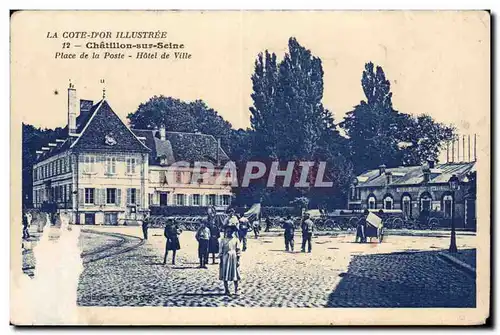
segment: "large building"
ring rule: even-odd
[[[401,210],[406,219],[417,219],[422,211],[442,219],[441,222],[449,223],[454,209],[457,226],[462,228],[475,229],[476,223],[476,162],[470,162],[448,163],[436,165],[432,162],[419,166],[404,166],[392,168],[387,168],[383,165],[378,168],[364,172],[354,179],[348,197],[348,209],[368,209]],[[448,182],[454,174],[459,180],[459,188],[455,193],[455,199],[453,199],[453,193]]]
[[[224,172],[223,182],[215,182],[215,178],[223,171],[222,167],[230,160],[213,136],[204,134],[171,132],[161,126],[156,130],[140,130],[130,129],[114,112],[103,95],[103,99],[95,104],[90,100],[78,100],[74,86],[70,84],[68,91],[68,124],[65,130],[67,136],[47,145],[37,152],[37,161],[33,167],[33,203],[36,208],[48,206],[58,211],[65,210],[72,214],[72,223],[99,224],[121,224],[142,219],[152,206],[205,206],[212,205],[224,208],[230,205],[231,197],[231,175]],[[199,161],[213,163],[214,169],[205,173],[210,173],[213,177],[195,183],[190,182],[194,169],[194,163]],[[175,165],[181,161],[186,164]]]

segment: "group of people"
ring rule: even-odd
[[[216,258],[219,258],[219,279],[223,281],[226,295],[230,295],[229,288],[229,281],[234,282],[234,293],[237,294],[238,290],[238,281],[241,279],[239,269],[241,250],[241,242],[237,234],[238,231],[237,226],[227,224],[222,227],[224,235],[221,239],[221,231],[215,222],[203,221],[199,228],[196,232],[195,237],[198,243],[199,268],[206,268],[209,263],[209,257],[212,253],[212,264],[216,264]],[[175,265],[176,252],[180,249],[180,244],[179,237],[182,231],[174,220],[168,220],[164,230],[164,235],[166,239],[165,252],[163,264],[167,264],[167,258],[170,250],[172,253],[172,265]]]
[[[361,216],[357,223],[356,229],[356,233],[355,242],[358,243],[366,243],[370,237],[370,243],[372,238],[378,238],[378,242],[382,242],[384,235],[383,220],[381,220],[378,227],[370,225],[368,222],[368,218],[370,211],[366,209]],[[382,219],[383,213],[382,209],[379,212],[379,218]]]
[[[302,221],[301,225],[302,239],[301,252],[306,252],[306,244],[307,246],[307,250],[310,254],[312,251],[312,239],[314,231],[314,223],[307,212]],[[285,219],[281,218],[280,217],[279,221],[284,231],[285,250],[293,252],[294,247],[295,224],[290,215]]]
[[[257,216],[251,223],[247,217],[236,214],[234,210],[230,210],[226,219],[220,226],[216,224],[214,219],[210,217],[202,222],[195,235],[198,245],[199,268],[206,269],[209,262],[210,254],[212,258],[212,264],[217,264],[215,258],[219,258],[219,279],[224,282],[225,295],[231,295],[229,288],[229,282],[234,282],[234,294],[238,294],[238,282],[241,278],[239,269],[241,253],[248,249],[247,236],[249,231],[253,230],[256,240],[260,234],[260,222]],[[181,249],[179,237],[183,232],[175,220],[169,219],[165,225],[164,232],[166,240],[163,264],[166,265],[169,252],[172,252],[172,265],[175,265],[177,250]],[[310,217],[306,214],[301,223],[302,237],[302,252],[308,251],[312,252],[312,238],[314,230],[314,224]],[[286,251],[294,251],[294,245],[295,223],[289,215],[286,219],[278,219],[284,229],[285,247]],[[145,240],[148,236],[148,219],[142,226]],[[266,222],[266,231],[271,224]]]

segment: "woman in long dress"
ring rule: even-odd
[[[226,227],[226,236],[220,241],[219,250],[220,265],[219,268],[219,279],[224,282],[225,295],[230,295],[228,284],[229,280],[234,282],[235,295],[237,294],[238,288],[238,282],[240,279],[239,267],[241,251],[241,245],[236,233],[237,228],[232,226]]]

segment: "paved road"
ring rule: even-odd
[[[176,265],[162,266],[164,242],[161,229],[150,229],[150,240],[139,246],[136,241],[141,232],[139,227],[95,227],[95,231],[115,234],[110,239],[121,236],[127,239],[129,244],[138,245],[131,250],[85,264],[85,269],[81,277],[78,292],[78,303],[83,306],[223,306],[268,307],[473,307],[475,299],[475,280],[450,264],[441,260],[437,255],[438,250],[447,249],[449,238],[442,237],[388,236],[383,244],[354,244],[352,235],[325,236],[314,238],[313,254],[284,252],[283,237],[265,236],[257,240],[249,238],[249,248],[243,255],[241,261],[242,278],[239,297],[222,296],[223,288],[218,278],[218,265],[210,265],[208,269],[198,269],[196,243],[193,232],[184,232],[181,236],[181,246]],[[476,238],[472,236],[458,236],[458,248],[475,248]],[[87,234],[86,239],[92,236],[101,241],[104,235]],[[296,246],[300,238],[296,236]]]

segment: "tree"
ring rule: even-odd
[[[331,177],[340,157],[344,154],[343,149],[345,142],[337,130],[331,113],[322,105],[323,91],[323,72],[321,60],[300,44],[293,36],[288,42],[288,51],[279,65],[276,60],[276,55],[267,52],[258,55],[252,80],[254,93],[252,93],[253,105],[250,109],[253,141],[252,157],[266,161],[277,160],[281,162],[298,161],[327,161],[327,168],[326,175]],[[306,196],[311,192],[311,188],[284,188],[277,187],[273,189],[262,189],[261,193],[264,200],[268,199],[273,204],[282,203],[287,204],[296,197]],[[331,196],[341,195],[330,190],[323,190],[329,192]],[[349,173],[349,168],[341,171]],[[295,175],[299,175],[300,171],[296,171]],[[266,187],[260,183],[262,188]]]
[[[390,91],[390,82],[386,79],[385,74],[382,68],[378,66],[374,69],[373,63],[369,62],[365,66],[361,82],[366,98],[354,107],[354,111],[348,112],[341,125],[345,130],[349,138],[349,144],[351,155],[351,160],[355,168],[356,173],[360,173],[368,168],[373,168],[382,164],[389,165],[396,165],[401,159],[399,154],[397,132],[397,111],[394,110],[392,104],[392,94]]]
[[[136,111],[127,116],[133,128],[142,129],[154,129],[163,124],[168,131],[187,132],[200,132],[206,134],[212,135],[217,138],[220,138],[222,147],[230,154],[232,149],[231,141],[232,135],[232,127],[230,123],[225,120],[213,109],[209,107],[201,100],[196,100],[192,102],[185,102],[171,97],[159,96],[154,96],[145,103],[141,103]]]
[[[406,119],[402,124],[399,132],[405,145],[401,147],[404,165],[415,165],[422,164],[429,160],[437,161],[439,156],[440,151],[447,142],[455,138],[455,128],[451,126],[447,126],[441,123],[436,122],[431,116],[423,114],[416,117],[408,115],[403,115]]]
[[[383,70],[380,66],[374,67],[373,63],[369,62],[365,66],[362,76],[361,83],[366,99],[360,102],[352,111],[348,112],[340,126],[344,128],[349,138],[350,158],[357,174],[367,170],[376,168],[380,165],[393,166],[408,164],[420,164],[428,159],[437,159],[442,144],[453,136],[454,130],[436,122],[429,116],[420,116],[416,118],[404,113],[400,113],[393,108],[389,80],[387,80]]]
[[[265,56],[260,52],[255,63],[255,68],[254,73],[251,78],[253,86],[253,92],[251,96],[253,100],[253,105],[250,109],[251,115],[250,120],[253,130],[259,134],[255,148],[255,154],[259,156],[268,157],[277,157],[275,135],[280,126],[280,121],[278,117],[278,111],[276,107],[276,97],[278,90],[278,71],[275,53],[270,54],[266,49]]]

